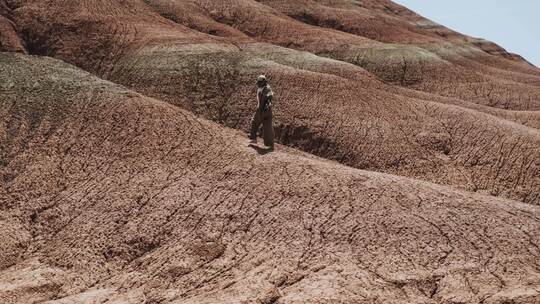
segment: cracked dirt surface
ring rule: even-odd
[[[276,135],[279,142],[352,167],[400,175],[534,204],[540,204],[540,151],[539,70],[519,58],[490,43],[455,33],[389,1],[279,1],[225,0],[87,1],[4,0],[2,14],[9,19],[29,53],[56,57],[145,95],[176,105],[229,127],[246,130],[253,105],[253,79],[263,71],[269,76],[276,95]]]
[[[540,298],[540,209],[534,205],[456,190],[435,184],[351,168],[282,146],[274,153],[263,155],[248,147],[242,133],[197,117],[189,112],[100,79],[60,61],[17,54],[1,53],[1,121],[2,182],[0,227],[13,233],[2,234],[0,285],[0,301],[10,303],[366,303],[534,303]]]
[[[390,1],[300,0],[121,0],[0,0],[0,231],[0,303],[486,303],[540,303],[540,70],[489,41],[468,37],[434,23]],[[248,147],[244,134],[254,105],[254,78],[262,72],[267,74],[275,93],[277,152],[267,153]]]

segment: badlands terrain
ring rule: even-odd
[[[540,69],[491,42],[462,35],[387,0],[53,0],[0,0],[0,275],[0,303],[486,303],[540,303]],[[246,132],[255,104],[255,78],[266,73],[275,93],[274,110],[277,146],[275,153],[247,146]]]

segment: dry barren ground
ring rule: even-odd
[[[2,155],[1,222],[2,230],[0,298],[3,302],[91,303],[118,302],[232,303],[249,302],[272,303],[506,303],[532,303],[538,299],[540,288],[539,242],[540,210],[537,206],[468,193],[420,181],[354,169],[282,147],[276,153],[262,154],[247,146],[242,133],[208,122],[169,104],[142,96],[55,60],[3,53],[0,57],[2,87]]]
[[[540,70],[492,43],[453,32],[389,1],[169,0],[0,0],[0,115],[0,280],[0,302],[16,303],[540,303]],[[281,144],[274,154],[248,147],[244,133],[254,106],[254,78],[266,72],[275,91],[276,138]]]
[[[23,52],[56,57],[145,95],[176,105],[229,127],[246,130],[253,107],[254,79],[260,73],[267,73],[276,92],[277,139],[282,143],[357,168],[400,175],[535,204],[540,203],[540,94],[540,72],[536,67],[494,45],[453,32],[388,1],[263,1],[241,0],[211,1],[198,0],[122,1],[67,1],[4,1],[3,14],[6,24],[4,50],[18,49],[24,44]]]

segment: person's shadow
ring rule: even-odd
[[[257,146],[259,145],[253,144],[249,144],[248,146],[256,151],[259,155],[263,155],[267,154],[274,151],[270,148],[264,148]]]

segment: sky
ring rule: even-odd
[[[442,0],[392,0],[435,22],[472,37],[481,38],[495,42],[510,52],[519,54],[538,67],[540,67],[540,0],[519,0],[515,1],[503,0],[454,0],[450,1]]]

